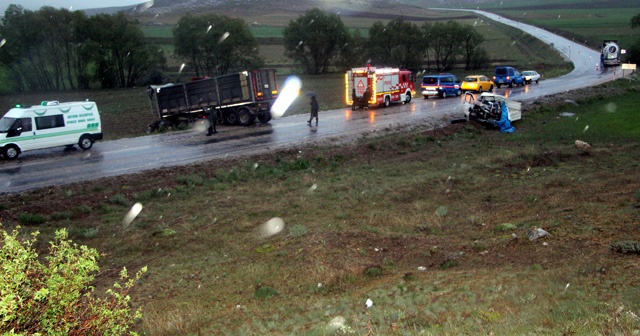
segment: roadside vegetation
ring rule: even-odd
[[[467,123],[434,130],[420,126],[365,135],[348,145],[319,144],[240,159],[228,159],[56,187],[0,197],[0,222],[7,233],[21,225],[19,236],[23,241],[39,230],[39,239],[31,244],[36,251],[45,251],[64,228],[72,241],[100,252],[99,273],[90,283],[101,293],[119,279],[121,269],[142,270],[130,292],[132,307],[125,319],[115,323],[144,335],[209,334],[256,335],[362,335],[559,334],[568,335],[640,333],[640,293],[637,286],[640,218],[640,145],[639,88],[636,81],[621,81],[541,100],[528,107],[514,134],[508,135]],[[94,100],[100,105],[106,140],[140,136],[153,118],[144,86],[125,89],[56,91],[3,95],[0,106],[4,111],[16,104],[36,104],[43,100]],[[546,79],[572,70],[550,47],[516,30],[466,16],[459,21],[479,33],[492,64],[472,71],[488,74],[496,63],[536,69],[545,63]],[[303,77],[302,93],[315,92],[320,98],[321,109],[343,108],[343,73],[305,75],[284,56],[284,41],[270,35],[285,31],[283,26],[262,26],[257,48],[266,52],[265,64],[280,67],[280,84],[292,73]],[[184,60],[168,58],[166,75],[170,81],[188,80],[193,73],[179,71]],[[355,27],[345,20],[350,33],[361,32],[375,24],[382,32],[390,24],[407,24],[392,17],[381,22],[367,17],[365,26]],[[298,99],[287,114],[308,113],[307,99]],[[166,42],[166,34],[145,26],[144,34]],[[12,74],[0,72],[5,93]],[[461,78],[469,72],[457,65],[450,70]],[[125,219],[132,208],[143,209],[135,219]],[[550,235],[529,240],[539,227]],[[452,17],[445,12],[436,14],[445,25]],[[165,55],[173,53],[174,45],[162,45]],[[576,140],[586,141],[590,146],[577,148]],[[142,309],[142,319],[135,318],[138,307]]]
[[[149,268],[131,292],[133,304],[144,309],[135,330],[144,335],[207,334],[401,335],[520,334],[632,334],[640,329],[640,297],[636,280],[640,199],[640,142],[638,82],[622,80],[575,94],[570,93],[532,109],[515,125],[517,132],[509,135],[470,124],[457,124],[440,130],[414,129],[392,135],[365,136],[348,145],[318,145],[234,160],[225,160],[51,188],[1,199],[4,227],[24,226],[24,234],[38,229],[43,243],[59,229],[68,227],[70,238],[104,253],[96,289],[115,280],[118,268]],[[136,202],[144,207],[132,223],[122,220]],[[539,227],[550,234],[533,240],[527,237]],[[589,143],[591,148],[576,148],[576,139]]]

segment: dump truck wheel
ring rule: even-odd
[[[255,117],[253,116],[249,110],[245,108],[242,108],[237,111],[238,123],[243,126],[247,126],[251,124],[253,122]]]
[[[262,123],[268,123],[272,118],[272,116],[270,112],[266,112],[258,115],[258,120]]]
[[[230,110],[232,111],[228,111],[226,115],[226,120],[227,124],[231,125],[235,125],[238,121],[238,117],[236,113],[236,111]]]

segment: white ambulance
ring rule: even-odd
[[[33,106],[17,106],[9,110],[0,120],[0,153],[7,159],[15,159],[24,151],[61,146],[72,147],[77,144],[81,149],[86,150],[90,149],[95,141],[103,138],[100,116],[96,103],[89,101],[72,102],[44,101],[41,105]]]

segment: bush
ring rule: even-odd
[[[130,279],[125,267],[120,273],[120,277],[124,284],[115,283],[104,296],[98,297],[93,296],[92,281],[99,270],[98,263],[98,251],[84,246],[78,246],[67,239],[68,235],[65,228],[56,232],[54,241],[50,242],[48,255],[41,260],[33,247],[39,232],[32,233],[32,238],[20,243],[18,239],[19,226],[11,233],[6,233],[0,223],[0,233],[2,240],[0,247],[0,264],[4,266],[0,281],[0,315],[2,319],[0,326],[0,334],[43,335],[137,335],[129,330],[136,319],[142,317],[140,308],[132,312],[128,292],[146,271],[146,266],[136,274],[135,279]]]
[[[21,213],[18,217],[18,220],[21,224],[26,225],[37,225],[42,224],[46,222],[46,218],[44,215],[38,214],[25,213]]]
[[[640,254],[640,242],[634,241],[620,241],[611,244],[611,249],[616,252],[624,254]]]

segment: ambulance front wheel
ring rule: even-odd
[[[20,155],[20,151],[18,147],[14,145],[8,145],[4,147],[3,153],[2,153],[5,158],[11,160],[15,159]]]
[[[79,142],[78,141],[78,146],[83,150],[87,150],[91,148],[93,144],[93,139],[88,135],[83,135],[82,137],[81,135]]]

